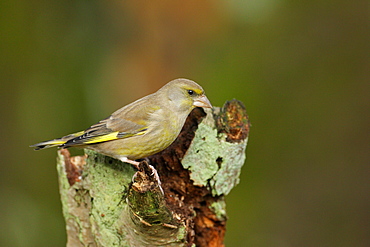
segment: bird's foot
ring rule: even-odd
[[[139,162],[132,160],[131,160],[126,157],[123,157],[119,159],[122,160],[120,161],[131,164],[132,165],[138,170],[140,170],[139,167],[140,162]]]
[[[119,159],[123,162],[128,163],[133,165],[138,171],[133,175],[132,180],[133,183],[138,182],[137,178],[142,181],[147,180],[155,180],[155,182],[158,186],[162,194],[164,194],[164,192],[162,188],[160,178],[157,171],[153,166],[149,164],[149,160],[147,159],[144,160],[140,162],[131,160],[125,157]],[[146,179],[143,178],[147,177],[146,178]]]

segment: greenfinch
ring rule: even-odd
[[[139,164],[135,160],[144,158],[159,152],[168,147],[176,138],[179,134],[184,124],[187,117],[195,107],[199,107],[212,108],[212,105],[205,95],[202,87],[193,81],[181,78],[170,81],[156,92],[135,101],[121,108],[105,119],[83,131],[68,135],[61,138],[47,141],[32,145],[37,150],[52,147],[58,147],[62,148],[77,147],[91,149],[100,153],[137,166]]]

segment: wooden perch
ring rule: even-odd
[[[67,245],[71,247],[86,246],[208,246],[222,246],[225,232],[226,216],[224,196],[239,182],[239,174],[244,161],[249,129],[249,121],[243,104],[235,99],[226,103],[223,108],[205,109],[197,108],[192,111],[176,141],[165,150],[140,162],[140,171],[135,171],[131,165],[86,149],[86,156],[70,157],[68,150],[63,149],[58,152],[58,169],[61,197],[68,236]]]

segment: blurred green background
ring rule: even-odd
[[[294,1],[290,0],[172,1],[108,1],[2,0],[0,4],[0,114],[1,157],[0,170],[0,246],[65,246],[66,239],[58,188],[55,160],[57,149],[35,152],[28,146],[37,142],[58,137],[90,126],[120,107],[157,89],[171,79],[182,77],[193,79],[202,85],[214,106],[222,106],[225,101],[236,98],[245,103],[252,125],[247,153],[248,158],[242,171],[240,184],[227,196],[228,219],[225,246],[370,246],[369,121],[369,91],[370,87],[369,58],[369,1]]]

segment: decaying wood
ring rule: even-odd
[[[61,196],[68,237],[67,246],[206,246],[222,246],[225,232],[226,216],[224,196],[239,182],[239,174],[244,161],[249,129],[249,121],[243,104],[235,99],[226,103],[223,108],[206,109],[196,108],[189,116],[179,136],[173,144],[165,150],[142,161],[138,172],[130,165],[85,149],[86,156],[70,157],[68,150],[63,149],[58,152],[58,168]]]

